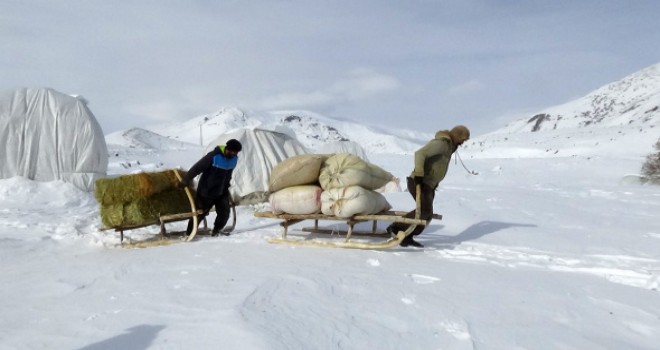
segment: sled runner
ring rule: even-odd
[[[255,217],[271,218],[284,220],[280,224],[283,229],[281,238],[273,238],[268,241],[272,243],[340,248],[363,249],[384,249],[398,246],[405,237],[411,234],[414,229],[419,225],[426,225],[429,223],[425,220],[419,219],[420,207],[420,186],[416,186],[416,213],[415,218],[408,218],[404,217],[407,212],[387,211],[375,214],[365,215],[355,215],[348,218],[344,218],[321,214],[275,214],[271,212],[254,212]],[[287,238],[288,227],[306,220],[314,220],[314,227],[308,228],[303,228],[301,231],[322,234],[330,234],[345,235],[344,241],[291,240]],[[400,223],[411,224],[406,230],[397,232],[394,237],[387,233],[380,233],[376,232],[378,221],[395,222]],[[319,228],[318,221],[344,221],[348,226],[348,231],[324,229]],[[351,240],[353,236],[385,237],[389,239],[379,242],[357,242]],[[356,223],[372,221],[372,227],[371,232],[356,232],[353,230]],[[442,219],[442,215],[434,214],[433,218],[438,219]]]
[[[187,185],[184,189],[190,205],[190,212],[179,213],[166,215],[159,215],[155,222],[138,225],[118,226],[101,229],[102,230],[113,230],[120,233],[120,242],[123,247],[132,247],[137,248],[162,245],[167,245],[172,243],[192,241],[198,233],[210,235],[210,230],[208,229],[206,219],[203,219],[204,227],[202,230],[198,230],[199,220],[198,216],[204,212],[196,208],[196,201],[190,188]],[[160,234],[152,239],[124,244],[124,231],[151,226],[154,225],[160,225]],[[165,224],[189,219],[193,219],[193,228],[190,234],[186,234],[186,232],[167,232]],[[232,221],[231,225],[223,229],[220,234],[227,235],[234,230],[236,223],[236,215],[235,204],[231,202]],[[178,170],[172,170],[179,181],[183,180]]]

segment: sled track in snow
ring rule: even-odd
[[[522,268],[571,273],[589,274],[603,278],[611,282],[651,290],[658,290],[660,286],[660,260],[622,255],[591,254],[587,255],[572,255],[553,252],[542,251],[519,247],[505,247],[474,243],[469,243],[447,249],[427,250],[427,253],[440,259],[489,264],[510,268]]]

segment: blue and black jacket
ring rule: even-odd
[[[237,164],[238,156],[227,158],[225,155],[225,145],[217,147],[206,155],[193,165],[183,179],[185,183],[190,183],[197,175],[202,174],[197,188],[197,195],[212,199],[220,197],[226,193],[229,189],[233,171]]]

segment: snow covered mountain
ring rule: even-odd
[[[506,126],[500,131],[528,131],[535,132],[543,130],[573,128],[624,126],[649,127],[657,126],[660,122],[660,63],[659,63],[632,74],[618,81],[606,85],[592,92],[581,98],[559,106],[551,107],[541,111],[530,118],[516,121]]]
[[[140,128],[132,128],[128,130],[120,131],[106,135],[106,143],[117,146],[121,146],[129,148],[164,150],[181,150],[197,146],[186,142],[174,139]]]
[[[517,120],[493,132],[472,138],[462,152],[470,158],[534,158],[580,156],[589,157],[607,155],[637,158],[646,156],[652,150],[652,146],[660,137],[660,64],[656,64],[596,90],[579,99],[557,106],[547,108],[526,118]],[[284,132],[296,138],[312,152],[331,142],[349,140],[359,143],[369,154],[411,154],[432,137],[434,133],[424,133],[406,130],[395,130],[362,125],[355,122],[331,118],[309,111],[270,111],[264,112],[246,111],[233,107],[225,107],[214,113],[196,117],[187,121],[149,127],[151,131],[135,129],[108,135],[106,142],[134,147],[175,149],[192,145],[205,146],[218,136],[238,128],[262,128]]]
[[[220,135],[238,128],[262,128],[285,132],[296,138],[307,148],[314,150],[329,142],[348,140],[356,142],[362,146],[368,153],[381,153],[404,154],[411,153],[433,136],[428,134],[404,130],[386,130],[362,125],[357,123],[329,118],[309,111],[276,111],[266,112],[244,111],[234,107],[226,107],[215,113],[199,116],[182,123],[175,123],[154,126],[150,128],[153,132],[169,138],[199,145],[205,145]]]
[[[583,97],[558,106],[547,108],[527,118],[517,120],[500,129],[473,139],[467,146],[472,157],[502,158],[507,157],[539,157],[596,156],[611,154],[627,157],[642,157],[649,153],[653,144],[660,138],[660,64],[656,64],[600,88]],[[524,147],[526,152],[518,152]]]
[[[300,141],[308,148],[315,149],[328,142],[347,140],[358,142],[368,153],[382,153],[405,154],[413,152],[434,135],[406,130],[395,130],[381,129],[371,126],[366,126],[358,123],[330,118],[308,111],[275,111],[270,113],[279,123],[293,130]]]

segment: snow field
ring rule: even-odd
[[[255,349],[358,348],[396,349],[401,347],[451,349],[655,348],[660,337],[658,287],[660,272],[660,222],[660,188],[619,184],[620,174],[635,173],[639,161],[601,158],[511,159],[470,159],[469,151],[464,154],[466,165],[480,173],[474,177],[452,161],[449,174],[436,193],[435,212],[444,215],[443,221],[434,221],[420,237],[425,249],[397,248],[384,251],[370,251],[272,245],[265,240],[280,234],[279,221],[252,217],[255,207],[239,207],[236,231],[230,237],[206,238],[190,243],[134,250],[118,248],[119,234],[95,230],[100,223],[95,198],[61,182],[40,183],[18,178],[0,180],[0,234],[3,289],[0,306],[5,316],[0,322],[0,347],[27,349],[56,348],[108,349],[115,348],[163,349],[202,348]],[[403,179],[409,173],[410,155],[370,155],[371,161]],[[183,156],[177,151],[135,152],[127,157],[146,165]],[[384,193],[394,210],[410,210],[415,203],[407,192]],[[157,226],[126,232],[132,239],[143,239],[158,231]],[[289,235],[304,235],[296,229],[312,223],[296,224]],[[184,229],[185,221],[171,224],[169,230]],[[193,157],[178,160],[185,168]]]

